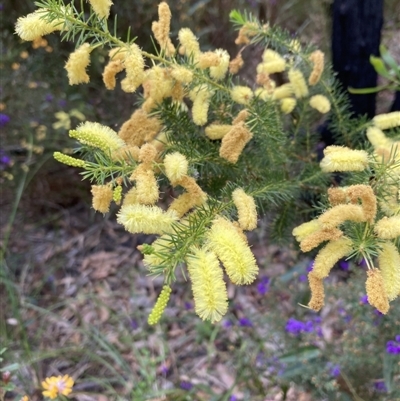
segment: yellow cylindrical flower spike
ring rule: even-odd
[[[384,148],[390,147],[392,143],[392,140],[386,136],[380,128],[373,126],[374,127],[369,127],[366,134],[369,141],[375,149],[383,147]]]
[[[284,71],[286,67],[286,63],[284,58],[278,53],[270,49],[266,49],[263,54],[262,59],[263,57],[263,61],[257,68],[257,72],[264,72],[268,74],[278,73]]]
[[[112,188],[108,185],[92,185],[91,192],[93,196],[92,203],[93,208],[97,211],[104,213],[108,213],[111,202],[113,198],[113,193]]]
[[[225,159],[231,163],[236,163],[243,150],[246,145],[251,139],[253,135],[251,133],[243,122],[233,125],[231,129],[222,139],[221,146],[219,152],[220,157]]]
[[[184,176],[187,175],[188,169],[188,162],[185,156],[178,152],[167,154],[164,158],[164,163],[165,173],[169,180],[173,183],[179,180]]]
[[[337,262],[342,258],[349,255],[352,250],[352,241],[348,238],[343,237],[336,240],[331,240],[325,247],[320,250],[315,259],[313,267],[313,274],[318,278],[322,279],[328,276],[330,271]]]
[[[212,93],[205,84],[194,88],[190,93],[190,97],[193,102],[192,111],[193,122],[197,125],[201,126],[207,123],[208,113],[209,106]]]
[[[53,155],[54,159],[60,162],[73,167],[78,167],[85,168],[86,164],[85,161],[66,155],[60,152],[54,152]]]
[[[296,106],[296,99],[292,98],[285,98],[281,100],[280,105],[281,109],[284,114],[289,114],[293,111]]]
[[[390,308],[388,298],[385,289],[383,278],[380,270],[375,268],[367,270],[366,291],[367,295],[369,304],[375,307],[379,311],[384,314],[386,314]]]
[[[287,83],[288,84],[284,84],[276,88],[275,89],[272,95],[272,99],[281,99],[288,98],[293,95],[293,90],[291,84]]]
[[[118,136],[125,141],[128,145],[137,146],[142,146],[144,142],[150,142],[158,133],[161,129],[162,126],[160,120],[156,117],[150,117],[145,111],[141,109],[137,109],[131,116],[129,120],[125,121],[118,132]]]
[[[175,64],[173,68],[171,71],[171,75],[175,80],[184,84],[189,84],[193,79],[193,72],[186,68],[182,66],[176,65],[175,67]]]
[[[324,228],[333,228],[338,226],[344,222],[349,220],[350,221],[361,222],[366,221],[366,217],[362,206],[353,204],[339,204],[329,209],[321,215],[318,219]]]
[[[313,62],[313,69],[310,75],[309,80],[309,85],[312,85],[310,86],[316,85],[319,81],[323,71],[324,67],[324,53],[319,50],[317,50],[310,54],[309,60]]]
[[[257,226],[257,216],[256,205],[253,197],[246,194],[242,188],[238,188],[233,191],[232,196],[235,205],[238,211],[238,219],[240,227],[244,230],[254,230]]]
[[[359,184],[360,185],[353,185],[346,188],[346,193],[353,204],[357,204],[360,199],[362,202],[362,206],[365,216],[366,220],[371,223],[375,220],[376,215],[377,211],[377,200],[375,195],[371,186]]]
[[[302,98],[307,96],[308,94],[308,88],[306,82],[302,73],[300,70],[292,69],[288,71],[288,77],[294,93],[297,99],[298,98]]]
[[[232,74],[237,74],[244,64],[244,61],[240,52],[229,64],[229,72]]]
[[[343,236],[343,232],[336,228],[323,228],[308,235],[303,239],[301,240],[300,244],[300,248],[303,252],[307,252],[313,249],[325,241],[332,240],[337,240]]]
[[[64,21],[63,19],[57,19],[51,22],[46,22],[45,17],[48,13],[48,9],[39,9],[23,17],[18,18],[15,28],[15,32],[17,33],[20,38],[26,41],[33,41],[38,39],[45,35],[49,34],[55,31],[63,29]]]
[[[123,61],[119,60],[111,60],[105,67],[103,74],[103,81],[105,85],[108,90],[112,90],[115,88],[116,84],[116,75],[124,69]]]
[[[179,40],[184,49],[184,54],[189,57],[193,57],[196,62],[201,53],[199,44],[197,38],[189,28],[183,28],[181,29],[180,29],[178,34]]]
[[[139,204],[154,205],[158,201],[159,195],[159,189],[158,185],[157,180],[153,171],[142,164],[138,166],[129,179],[136,181],[137,197]]]
[[[187,259],[188,272],[192,283],[192,288],[195,304],[195,312],[204,320],[209,320],[213,323],[220,321],[222,317],[226,314],[228,308],[226,284],[223,279],[223,273],[216,255],[212,252],[201,249],[194,249],[193,255],[189,255]]]
[[[238,103],[240,104],[247,105],[252,99],[254,95],[252,89],[246,86],[234,86],[231,91],[231,97],[233,101]]]
[[[335,206],[339,204],[342,204],[347,202],[347,196],[345,188],[341,187],[335,187],[333,188],[329,188],[328,191],[328,195],[329,201],[332,206]]]
[[[368,153],[363,150],[355,150],[345,147],[332,145],[325,148],[324,153],[324,157],[320,164],[322,171],[327,172],[354,171],[363,171],[368,165]]]
[[[126,204],[124,203],[117,215],[117,222],[123,225],[127,231],[133,233],[156,234],[162,234],[170,231],[172,225],[178,218],[175,212],[171,211],[164,212],[162,209],[156,206],[149,206],[138,204]]]
[[[377,115],[373,118],[373,122],[375,126],[383,130],[400,126],[400,111],[396,111],[390,113]]]
[[[88,83],[90,79],[89,75],[86,73],[86,69],[90,63],[90,53],[92,49],[88,43],[84,43],[72,53],[70,55],[65,67],[67,71],[68,76],[69,80],[69,84],[72,85],[83,83]]]
[[[313,271],[311,271],[308,275],[308,279],[310,287],[311,293],[311,299],[309,302],[308,306],[312,309],[316,311],[319,311],[324,305],[324,299],[325,295],[324,291],[323,280],[315,275]]]
[[[154,307],[148,318],[148,323],[149,325],[153,325],[157,323],[160,319],[164,311],[169,300],[172,289],[167,285],[165,285],[162,290],[158,298]]]
[[[143,82],[146,76],[144,69],[145,64],[141,50],[137,44],[133,43],[125,53],[125,57],[123,61],[125,66],[126,76],[121,82],[121,86],[124,91],[129,93],[135,91]]]
[[[246,109],[242,109],[232,121],[232,125],[235,125],[245,121],[249,116],[250,114],[248,110]]]
[[[223,264],[230,279],[233,283],[238,285],[249,284],[254,281],[258,273],[258,267],[254,257],[246,241],[241,237],[232,223],[226,219],[218,218],[214,222],[210,230],[207,235],[209,248],[215,252]]]
[[[229,67],[229,63],[230,59],[229,53],[225,50],[221,49],[217,49],[215,52],[218,58],[218,64],[215,66],[210,67],[210,76],[216,80],[220,80],[224,78],[225,77]]]
[[[389,301],[392,301],[400,295],[400,255],[397,248],[392,242],[386,242],[381,245],[381,249],[378,255],[378,261],[381,272],[384,288]]]
[[[125,195],[123,201],[123,206],[128,205],[138,204],[139,203],[138,198],[137,191],[136,187],[132,187]]]
[[[118,204],[120,204],[122,197],[122,191],[123,189],[121,185],[118,185],[114,188],[113,193],[113,201],[117,203]]]
[[[331,108],[331,106],[330,102],[327,97],[326,97],[322,95],[315,95],[311,97],[309,102],[310,106],[318,111],[323,114],[325,114],[329,112]]]
[[[154,21],[152,24],[152,30],[155,37],[161,48],[161,49],[165,51],[167,56],[172,56],[175,52],[175,48],[171,41],[169,36],[170,32],[171,12],[169,7],[167,3],[163,1],[158,5],[158,11],[159,21]]]
[[[98,16],[100,19],[107,18],[109,17],[110,9],[111,5],[113,4],[111,0],[88,0],[91,5],[94,11]]]
[[[295,236],[296,240],[299,242],[303,241],[306,237],[320,230],[322,227],[321,223],[317,220],[312,220],[310,221],[302,224],[294,228],[292,232],[293,236]]]
[[[211,124],[205,128],[205,133],[208,138],[212,140],[216,140],[221,139],[229,132],[232,127],[232,125],[224,124],[220,124],[214,123],[212,124]]]
[[[395,216],[387,217],[385,216],[374,225],[374,231],[379,238],[384,239],[395,239],[400,236],[400,216]]]
[[[76,139],[83,144],[91,146],[98,148],[107,153],[111,151],[111,152],[125,145],[125,143],[122,139],[118,137],[117,133],[110,128],[106,126],[100,124],[96,122],[86,122],[78,126],[76,130],[72,130],[69,132],[69,136]]]

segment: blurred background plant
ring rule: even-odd
[[[166,312],[170,318],[154,329],[147,326],[146,319],[162,282],[145,278],[145,271],[134,248],[147,239],[139,236],[132,238],[113,222],[94,215],[89,209],[89,187],[74,170],[52,161],[53,150],[71,151],[74,144],[67,134],[68,129],[85,120],[95,120],[107,125],[125,121],[131,114],[136,99],[120,90],[106,92],[100,80],[105,53],[96,52],[90,67],[91,83],[78,89],[68,85],[63,66],[73,46],[50,36],[40,43],[21,42],[13,32],[16,19],[34,10],[33,2],[26,0],[16,2],[4,1],[0,3],[2,26],[0,34],[1,56],[0,126],[1,130],[0,161],[2,259],[7,254],[7,265],[0,259],[0,339],[5,348],[1,362],[2,386],[8,391],[6,399],[19,399],[26,393],[34,399],[41,399],[41,382],[46,376],[68,373],[77,381],[72,397],[78,400],[154,400],[162,398],[173,400],[255,400],[275,399],[394,400],[399,398],[400,360],[397,350],[400,314],[398,310],[386,317],[379,314],[366,304],[361,266],[338,267],[327,288],[330,308],[325,308],[322,314],[314,314],[299,306],[309,299],[308,287],[304,280],[308,261],[298,264],[296,251],[266,246],[262,231],[252,241],[262,268],[259,281],[249,288],[229,289],[235,300],[225,320],[214,327],[195,318],[190,294],[178,289],[173,295],[173,306]],[[329,53],[330,0],[257,1],[188,0],[171,2],[173,37],[181,26],[190,27],[200,38],[203,47],[222,47],[233,51],[235,34],[228,20],[228,12],[234,8],[248,11],[300,35],[301,41],[315,43]],[[152,49],[150,34],[151,21],[155,19],[158,0],[115,1],[114,9],[122,35],[130,28],[144,49]],[[399,3],[395,0],[385,0],[385,37],[388,44],[399,43]],[[395,44],[393,58],[399,57],[400,51]],[[262,54],[255,48],[247,51]]]

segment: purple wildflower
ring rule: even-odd
[[[131,319],[130,322],[130,326],[132,330],[135,330],[139,328],[139,325],[136,319]]]
[[[6,125],[10,122],[10,118],[7,114],[1,113],[0,114],[0,127],[4,127]]]
[[[389,354],[395,355],[400,354],[400,336],[396,336],[395,340],[388,341],[386,344],[386,352]]]
[[[252,327],[253,325],[250,319],[249,319],[245,317],[239,319],[239,326],[244,327]]]
[[[315,318],[310,320],[302,321],[291,318],[287,321],[285,328],[287,332],[296,336],[300,335],[302,333],[310,333],[314,332],[321,337],[322,333],[320,326],[321,320],[318,316]]]
[[[190,391],[193,387],[193,384],[191,382],[187,381],[182,381],[180,384],[180,388],[184,390]]]
[[[306,269],[307,273],[311,272],[313,270],[314,264],[314,260],[311,260],[308,264]]]
[[[368,304],[368,296],[366,295],[362,296],[361,295],[360,300],[359,298],[361,304]]]
[[[192,308],[192,303],[190,302],[186,302],[185,301],[184,306],[186,310],[191,310]]]
[[[68,102],[64,99],[60,99],[58,102],[59,106],[62,108],[66,107],[67,103]]]
[[[229,401],[238,401],[238,399],[235,395],[231,395],[229,399]]]
[[[385,384],[383,380],[379,380],[374,383],[374,388],[376,391],[383,392],[387,392],[387,389]]]
[[[342,261],[339,261],[339,266],[342,270],[347,271],[349,270],[349,262],[344,260],[340,260]]]
[[[307,281],[307,276],[304,274],[301,275],[300,274],[298,279],[300,282],[304,282]]]
[[[45,99],[46,102],[51,102],[54,98],[55,97],[51,94],[46,94]]]
[[[268,292],[269,288],[269,278],[265,276],[263,277],[262,277],[260,281],[257,285],[257,290],[259,294],[264,295]]]
[[[333,377],[338,377],[340,374],[340,366],[338,365],[336,365],[331,368],[330,372]]]
[[[166,375],[167,375],[167,374],[169,370],[168,366],[164,363],[160,365],[159,369],[158,369],[161,374]]]
[[[223,327],[225,328],[229,328],[233,326],[233,324],[231,320],[227,319],[228,320],[224,320],[222,323]]]

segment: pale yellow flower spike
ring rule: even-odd
[[[242,121],[241,123],[234,125],[228,133],[222,138],[221,145],[219,152],[220,157],[224,158],[231,163],[236,163],[243,150],[246,145],[251,139],[253,135],[248,129]]]
[[[113,4],[111,0],[88,0],[91,5],[94,11],[100,19],[106,18],[106,20],[109,16],[111,5]]]
[[[367,270],[366,291],[367,295],[369,304],[375,307],[379,311],[384,314],[386,314],[390,307],[388,298],[386,293],[382,275],[380,270],[375,268]]]
[[[90,79],[89,75],[86,73],[86,69],[90,63],[90,53],[92,49],[88,43],[84,43],[72,53],[70,55],[65,67],[67,71],[68,76],[69,80],[69,84],[72,85],[83,83],[88,83]]]
[[[85,122],[79,126],[74,130],[69,131],[69,136],[76,139],[83,144],[99,148],[105,152],[113,151],[125,145],[125,143],[122,139],[118,137],[117,133],[110,128],[106,126],[100,124],[96,122]]]
[[[129,93],[135,91],[143,82],[146,76],[144,69],[145,65],[142,53],[139,47],[134,43],[130,47],[125,54],[124,63],[125,68],[126,72],[126,76],[121,82],[121,86],[124,91]]]
[[[309,60],[313,62],[313,69],[309,77],[308,81],[310,86],[316,85],[319,81],[323,71],[324,67],[324,53],[319,50],[317,50],[310,54]]]
[[[137,197],[138,203],[143,204],[150,205],[154,205],[158,201],[159,197],[159,189],[158,185],[157,180],[153,171],[143,164],[140,164],[136,169],[131,176],[130,179],[136,181]]]
[[[62,376],[54,376],[46,378],[41,384],[44,390],[42,392],[43,396],[52,399],[56,399],[60,395],[68,396],[72,391],[72,389],[74,384],[74,380],[68,375]]]
[[[387,148],[391,146],[392,142],[391,138],[386,137],[382,130],[380,128],[376,127],[369,127],[366,134],[369,141],[375,149],[383,147],[383,148]]]
[[[157,323],[160,319],[165,309],[170,297],[171,292],[172,292],[171,288],[167,285],[165,285],[162,290],[157,300],[155,305],[148,318],[148,323],[149,325],[153,325]]]
[[[293,89],[291,85],[292,84],[286,83],[288,84],[284,84],[274,89],[272,96],[272,99],[282,99],[291,97],[293,94]]]
[[[381,250],[378,254],[378,261],[381,272],[384,287],[389,301],[392,301],[400,295],[400,255],[397,248],[392,242],[386,242],[381,245]]]
[[[184,54],[189,57],[193,57],[195,62],[197,61],[201,53],[199,44],[197,38],[189,28],[181,28],[178,34],[179,40],[181,44],[184,48]]]
[[[53,155],[54,159],[60,162],[70,166],[77,167],[85,168],[86,165],[85,161],[66,155],[60,152],[54,152]]]
[[[300,244],[300,248],[303,252],[307,252],[313,249],[319,245],[323,242],[330,240],[337,240],[343,236],[343,232],[336,228],[323,228],[312,233],[307,236],[301,240]]]
[[[352,241],[347,238],[343,237],[336,240],[330,241],[325,247],[320,250],[315,259],[313,267],[313,274],[317,277],[321,279],[325,278],[329,275],[330,271],[337,262],[342,258],[350,254],[352,250]]]
[[[285,114],[290,114],[294,109],[296,105],[296,99],[292,98],[283,98],[280,103],[281,111]]]
[[[229,64],[229,72],[232,74],[237,74],[244,64],[244,61],[240,52]]]
[[[320,163],[321,170],[325,172],[354,171],[361,171],[365,169],[368,165],[368,153],[363,150],[355,150],[345,147],[332,145],[324,149],[324,157]]]
[[[95,210],[100,212],[104,214],[108,212],[111,202],[113,199],[113,191],[110,185],[92,185],[91,190],[93,197],[92,201],[92,205]]]
[[[395,239],[400,236],[400,215],[396,216],[384,217],[376,223],[374,227],[374,231],[377,236],[382,239]]]
[[[116,75],[124,69],[123,61],[119,60],[111,60],[105,67],[103,74],[103,81],[105,85],[108,90],[112,90],[115,88],[116,84]]]
[[[192,288],[195,305],[195,310],[201,319],[205,320],[209,320],[213,323],[220,321],[228,310],[227,293],[226,285],[223,279],[223,273],[216,255],[212,252],[201,249],[193,249],[193,255],[188,256],[187,261],[188,271],[192,284]]]
[[[118,132],[118,136],[123,140],[129,145],[136,146],[142,146],[144,142],[149,142],[154,139],[161,129],[162,126],[160,120],[156,117],[150,117],[145,111],[141,109],[137,109],[131,116],[129,120],[125,121]]]
[[[326,97],[322,95],[315,95],[310,98],[309,102],[310,106],[318,111],[322,114],[325,114],[329,112],[331,108],[331,106],[330,102],[327,97]]]
[[[183,66],[175,65],[171,71],[171,76],[176,80],[184,84],[189,84],[193,79],[193,72]]]
[[[334,206],[323,213],[318,219],[324,228],[333,228],[338,226],[346,221],[363,222],[367,220],[362,206],[354,204],[341,204]]]
[[[212,123],[213,124],[211,124],[205,128],[205,133],[208,138],[212,140],[216,140],[221,139],[231,130],[232,126],[233,125]]]
[[[207,123],[209,105],[210,103],[210,99],[212,95],[212,91],[210,91],[206,85],[202,85],[194,88],[190,93],[190,97],[193,102],[192,111],[193,122],[197,125],[201,126]]]
[[[253,92],[250,87],[244,86],[234,86],[231,91],[231,96],[232,100],[240,104],[247,105],[252,99],[254,95]]]
[[[328,189],[328,195],[329,201],[332,206],[337,206],[335,205],[346,203],[347,201],[347,195],[344,187],[334,187]]]
[[[229,53],[225,50],[221,49],[217,49],[215,52],[218,58],[218,64],[215,66],[210,67],[210,76],[216,80],[220,80],[224,78],[227,73],[229,66],[230,58]]]
[[[164,50],[167,57],[172,56],[175,52],[175,48],[171,41],[169,36],[170,32],[171,12],[169,7],[166,2],[161,2],[158,7],[159,22],[154,21],[152,24],[152,30],[154,35],[162,50]]]
[[[311,299],[309,302],[308,306],[312,309],[316,311],[319,311],[324,305],[324,299],[325,295],[324,291],[323,280],[315,275],[313,271],[311,271],[308,275],[308,279],[310,287],[311,293]]]
[[[232,222],[222,218],[217,218],[214,222],[210,230],[207,235],[209,248],[215,252],[223,264],[230,279],[235,284],[240,285],[253,283],[258,273],[258,267],[254,257],[247,243],[237,231]]]
[[[294,228],[292,232],[293,235],[296,239],[299,242],[303,241],[306,237],[320,230],[322,227],[321,223],[317,220],[312,220],[308,222],[306,222]]]
[[[156,234],[162,234],[171,230],[171,226],[178,218],[175,212],[171,211],[164,212],[162,209],[156,206],[149,206],[138,204],[124,204],[121,208],[117,215],[117,222],[123,225],[127,231],[133,233]]]
[[[269,74],[278,73],[284,71],[286,67],[286,63],[284,58],[278,53],[270,49],[266,49],[263,54],[262,59],[263,57],[263,62],[257,66],[257,72],[259,73],[263,72]]]
[[[366,220],[371,223],[374,222],[376,216],[377,210],[377,200],[375,195],[371,186],[359,184],[360,185],[353,185],[346,188],[346,193],[352,203],[357,204],[359,199],[362,201],[362,206],[365,216]]]
[[[178,152],[173,152],[175,153],[167,154],[164,158],[164,163],[165,173],[168,179],[173,183],[179,180],[185,175],[187,175],[188,169],[188,162],[185,156]]]
[[[400,126],[400,111],[395,111],[397,112],[386,113],[388,114],[382,114],[378,115],[373,118],[373,122],[375,126],[383,130]]]
[[[63,30],[64,20],[62,19],[55,20],[50,23],[46,21],[44,17],[47,15],[48,11],[45,9],[39,9],[29,14],[24,17],[19,17],[15,26],[15,31],[22,40],[28,41],[32,41],[40,39],[43,36],[59,30]]]
[[[302,98],[307,96],[308,94],[308,88],[306,82],[302,73],[300,70],[292,69],[288,71],[288,76],[291,86],[292,84],[293,91],[297,99],[298,98]]]
[[[256,205],[253,197],[246,194],[242,188],[238,188],[233,191],[232,196],[235,205],[238,211],[238,219],[241,229],[246,230],[254,230],[257,226],[257,216]]]

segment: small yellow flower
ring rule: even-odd
[[[378,115],[373,118],[373,122],[375,126],[383,130],[400,126],[400,112],[390,112],[392,113],[382,114]]]
[[[89,43],[84,43],[72,53],[71,53],[67,62],[65,66],[68,75],[69,81],[69,85],[73,85],[83,83],[88,83],[90,79],[89,75],[87,74],[86,69],[90,63],[90,54],[92,50]]]
[[[283,100],[282,98],[280,105],[281,109],[284,114],[288,114],[292,112],[294,109],[296,105],[296,99],[292,98],[284,98]]]
[[[254,96],[253,92],[250,87],[244,86],[234,86],[231,91],[231,96],[232,100],[240,104],[244,104],[245,105],[249,103],[253,97]]]
[[[326,97],[322,95],[315,95],[310,98],[310,99],[309,103],[311,107],[315,109],[321,113],[324,114],[329,112],[331,108],[331,105],[327,97]]]
[[[309,85],[314,85],[318,83],[322,74],[324,66],[324,53],[319,50],[317,50],[310,54],[309,60],[313,62],[313,69],[309,77]]]
[[[100,19],[109,17],[110,9],[111,5],[113,4],[111,0],[88,0],[91,5],[94,11]]]
[[[42,392],[43,396],[52,399],[56,399],[58,395],[68,395],[72,392],[72,388],[74,384],[74,380],[68,375],[62,376],[54,376],[47,378],[41,383],[44,390]]]
[[[26,395],[24,396],[19,400],[22,401],[29,401],[29,397]]]
[[[160,319],[162,315],[169,300],[171,292],[172,292],[171,288],[167,285],[164,285],[164,286],[157,300],[155,305],[148,318],[148,324],[151,325],[155,325]]]
[[[296,98],[300,98],[304,97],[308,95],[308,88],[305,80],[303,75],[301,71],[296,69],[291,69],[288,73],[288,77],[293,89],[294,95],[295,93]]]
[[[164,159],[164,163],[165,171],[166,175],[171,182],[175,182],[181,179],[185,175],[187,175],[188,169],[188,162],[185,156],[178,152],[174,152],[166,155]]]

